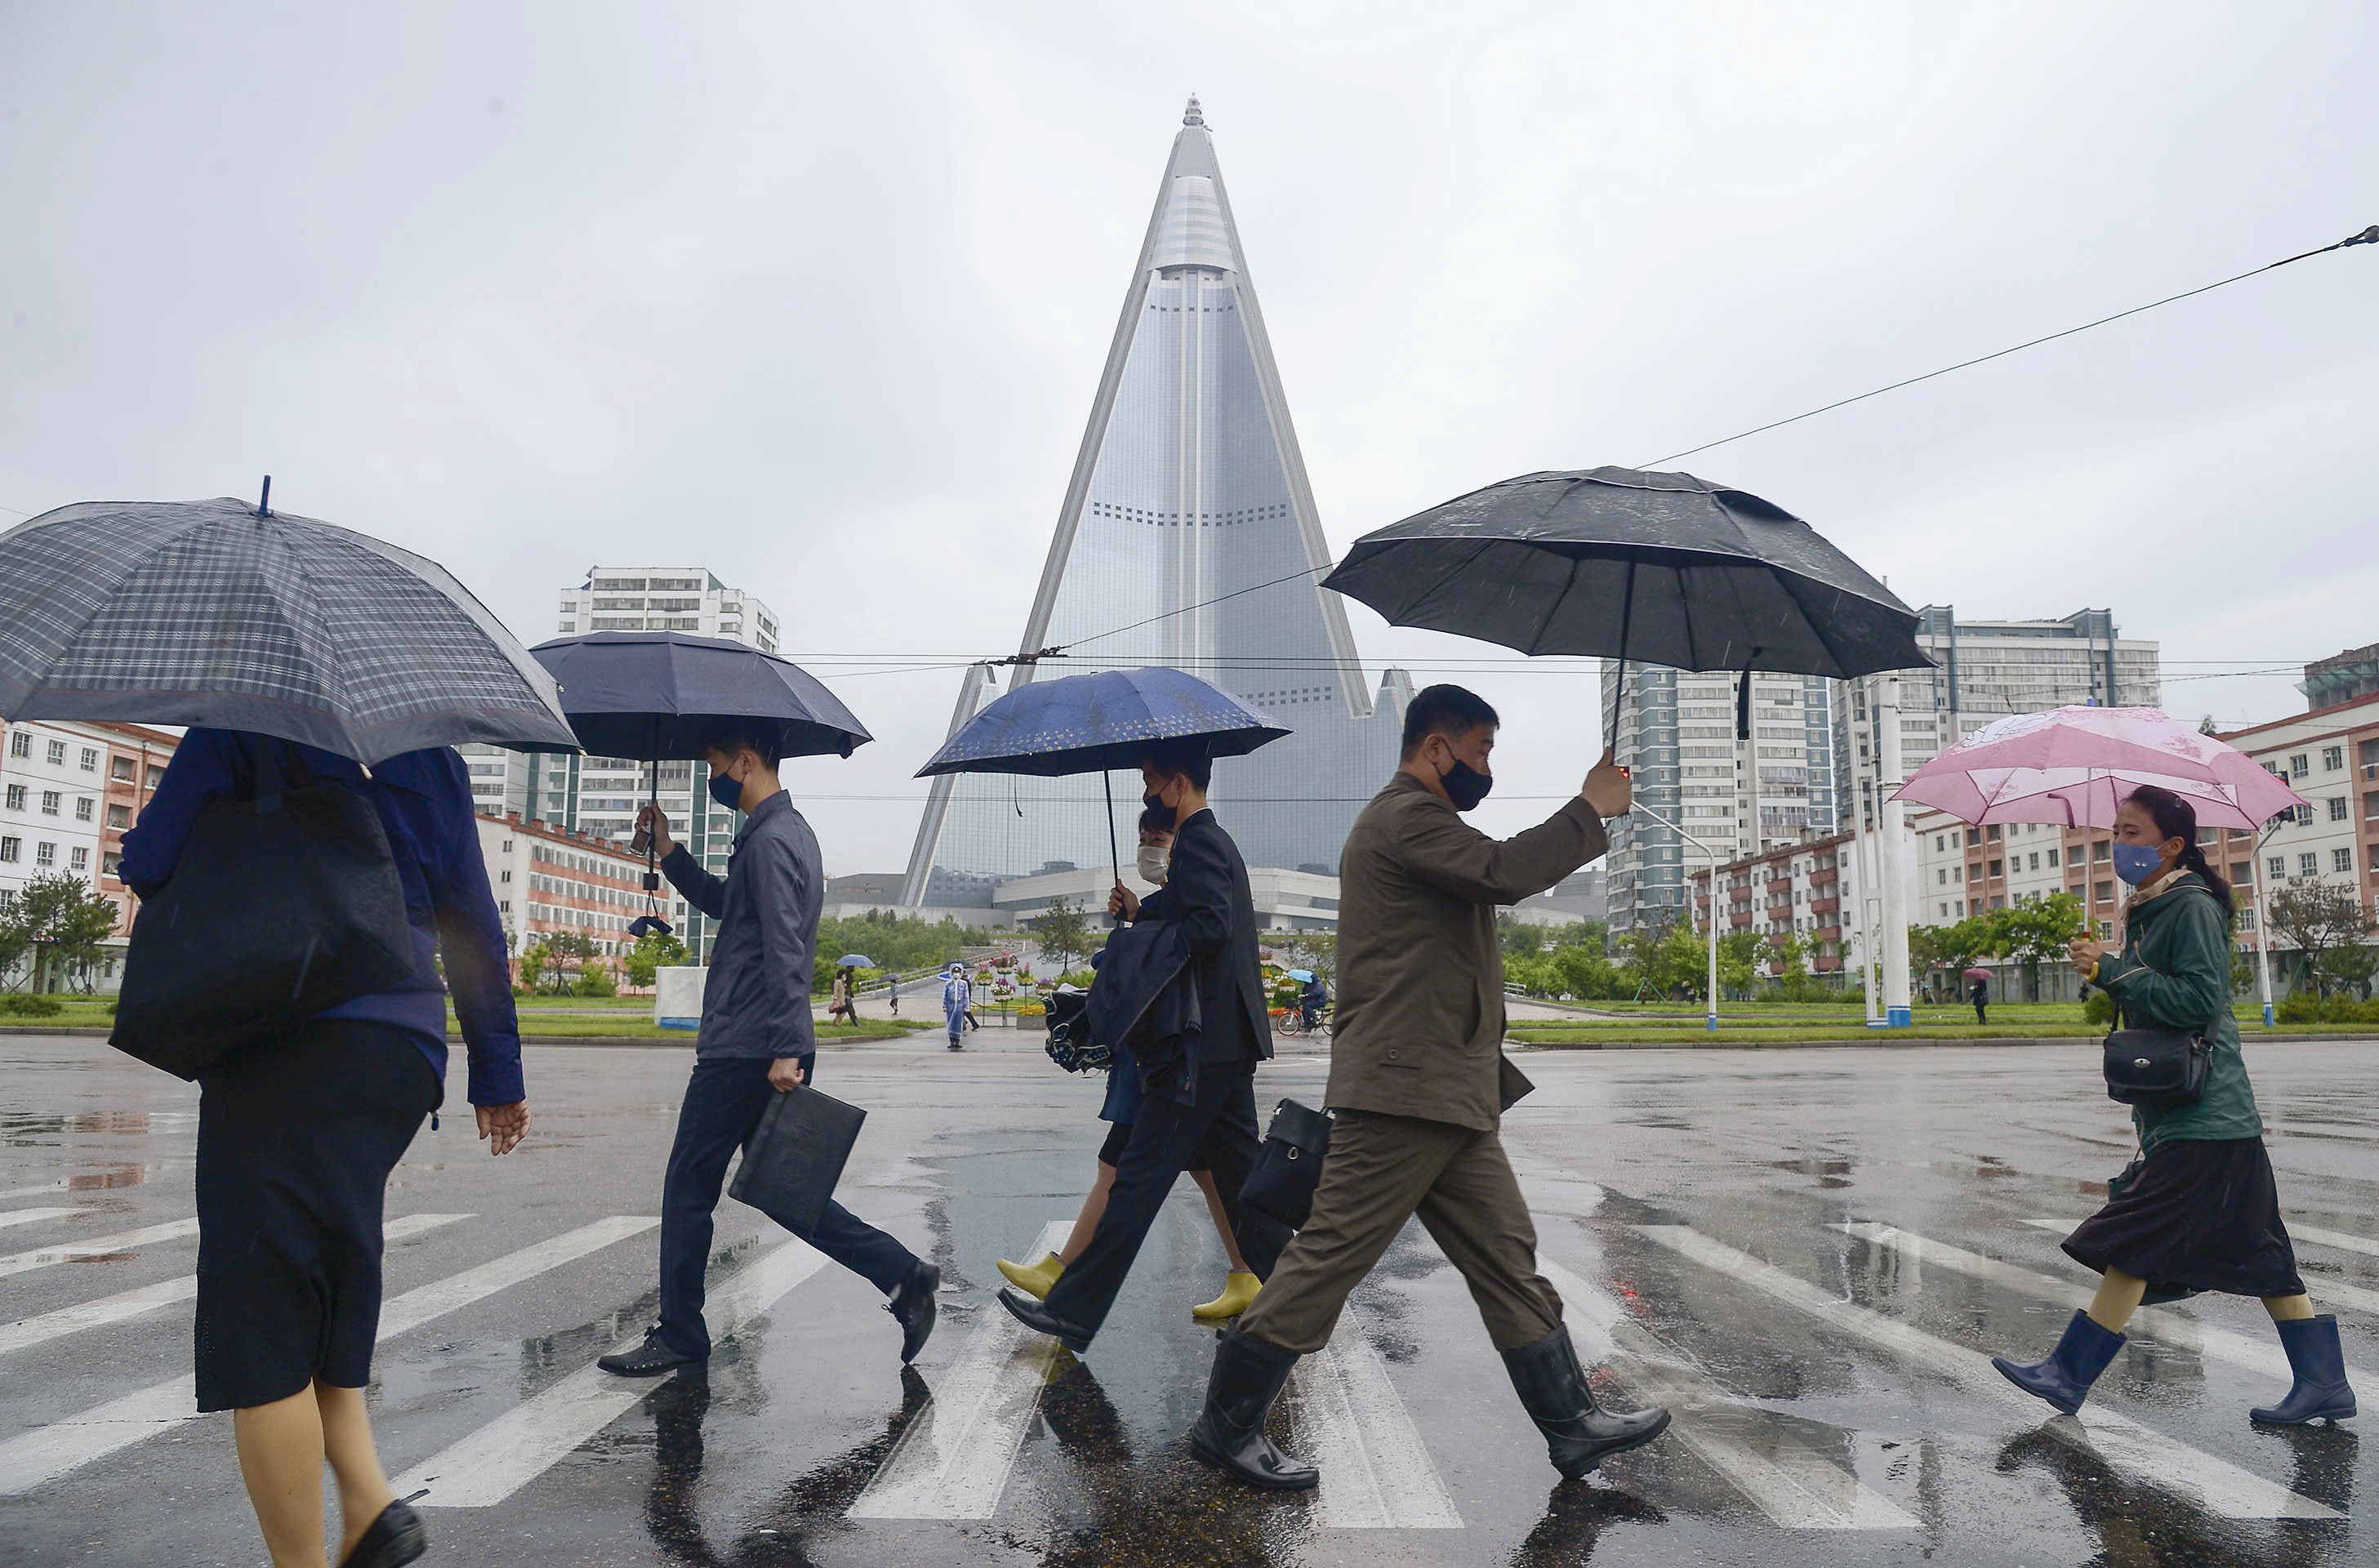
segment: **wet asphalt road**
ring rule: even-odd
[[[940,1331],[910,1377],[873,1291],[723,1201],[712,1311],[745,1313],[702,1380],[619,1386],[586,1365],[651,1313],[658,1185],[687,1058],[679,1048],[531,1048],[532,1140],[491,1163],[459,1118],[419,1137],[390,1189],[389,1298],[409,1304],[380,1352],[375,1418],[390,1472],[430,1490],[431,1562],[597,1564],[1126,1563],[2344,1563],[2379,1561],[2379,1530],[2360,1522],[2379,1478],[2352,1429],[2257,1431],[2244,1411],[2280,1393],[2274,1337],[2256,1303],[2216,1298],[2150,1311],[2077,1427],[1998,1386],[1981,1353],[2046,1351],[2086,1284],[2048,1229],[2088,1212],[2129,1153],[2125,1122],[2099,1091],[2088,1042],[2014,1050],[1528,1053],[1539,1091],[1505,1124],[1573,1327],[1613,1404],[1673,1403],[1678,1428],[1585,1485],[1559,1486],[1455,1274],[1415,1228],[1357,1298],[1331,1354],[1301,1369],[1277,1434],[1331,1464],[1322,1498],[1262,1498],[1228,1488],[1186,1456],[1212,1340],[1186,1313],[1221,1283],[1222,1255],[1193,1188],[1183,1183],[1101,1338],[1081,1363],[1008,1332],[992,1265],[1073,1212],[1097,1145],[1096,1088],[1020,1051],[948,1057],[929,1042],[823,1055],[820,1083],[871,1108],[844,1200],[938,1260],[947,1273]],[[192,1237],[147,1234],[189,1216],[196,1093],[86,1039],[0,1038],[0,1563],[261,1562],[222,1416],[183,1420]],[[2379,1369],[2379,1043],[2250,1045],[2285,1207],[2317,1306],[2339,1311],[2350,1362]],[[1319,1095],[1322,1063],[1306,1055],[1266,1067],[1259,1100]],[[79,1241],[103,1251],[42,1263]]]

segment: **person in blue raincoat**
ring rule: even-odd
[[[948,1037],[948,1049],[953,1051],[963,1050],[961,1036],[965,1029],[971,1003],[971,988],[962,965],[953,964],[948,971],[942,996]]]

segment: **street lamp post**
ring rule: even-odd
[[[2263,851],[2276,827],[2267,824],[2254,838],[2253,861],[2250,868],[2253,898],[2257,969],[2264,1027],[2268,1031],[2276,1025],[2268,954],[2270,935],[2264,894],[2267,863]]]
[[[1703,851],[1709,861],[1710,884],[1706,993],[1706,1031],[1715,1032],[1718,1027],[1717,997],[1718,983],[1718,877],[1721,862],[1715,848],[1692,835],[1654,810],[1636,802],[1630,805],[1630,814],[1641,814],[1669,828],[1680,838]]]

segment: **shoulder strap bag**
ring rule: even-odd
[[[2113,1027],[2103,1042],[2103,1071],[2109,1099],[2133,1105],[2168,1106],[2194,1102],[2202,1096],[2210,1067],[2212,1049],[2202,1031],[2124,1027],[2124,1018],[2118,1003]]]
[[[335,783],[318,782],[286,743],[262,740],[250,746],[250,768],[235,792],[204,801],[166,884],[141,905],[131,931],[111,1044],[185,1080],[193,1080],[237,1050],[285,1034],[328,1007],[413,981],[417,963],[403,889],[377,808],[366,796]]]
[[[1238,1196],[1243,1206],[1296,1231],[1308,1221],[1328,1147],[1331,1128],[1331,1116],[1286,1098],[1277,1104],[1274,1116]]]

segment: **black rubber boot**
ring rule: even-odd
[[[1564,1478],[1575,1480],[1594,1468],[1603,1457],[1649,1442],[1666,1429],[1672,1420],[1668,1411],[1657,1407],[1622,1415],[1601,1410],[1593,1398],[1565,1325],[1523,1349],[1503,1352],[1511,1379],[1525,1408],[1547,1439],[1550,1461]]]
[[[2261,1424],[2304,1425],[2324,1417],[2334,1421],[2357,1415],[2357,1402],[2348,1379],[2335,1315],[2322,1315],[2308,1319],[2275,1322],[2295,1379],[2289,1393],[2276,1406],[2252,1408],[2251,1420]]]
[[[2051,1357],[2038,1363],[2021,1364],[2003,1357],[1993,1357],[1993,1366],[2018,1387],[2044,1400],[2067,1416],[2077,1413],[2095,1381],[2126,1342],[2126,1336],[2103,1328],[2082,1310],[2076,1310]]]
[[[1300,1491],[1319,1486],[1319,1471],[1272,1444],[1263,1430],[1267,1414],[1299,1357],[1244,1333],[1236,1326],[1219,1335],[1204,1406],[1190,1433],[1193,1455],[1261,1489]]]

